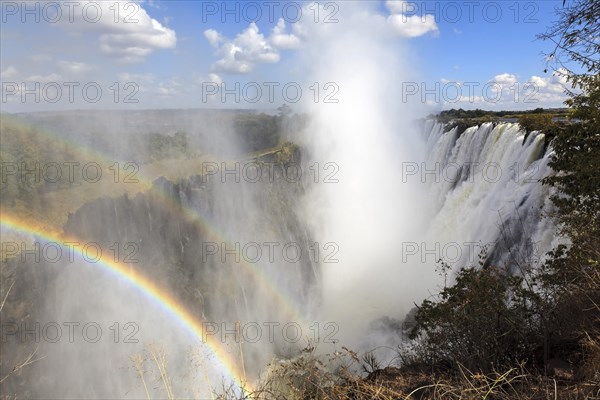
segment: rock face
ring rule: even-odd
[[[101,198],[86,204],[70,216],[64,228],[67,235],[99,243],[102,248],[120,247],[122,261],[134,260],[132,268],[143,268],[142,272],[169,286],[175,293],[201,313],[214,315],[217,311],[210,309],[222,281],[230,281],[227,270],[234,274],[243,273],[250,266],[260,268],[277,282],[288,281],[294,297],[301,300],[308,296],[309,290],[318,278],[316,266],[312,259],[301,257],[298,262],[288,262],[294,257],[282,255],[283,247],[290,244],[308,255],[311,241],[298,213],[298,203],[304,191],[304,182],[294,182],[281,176],[265,176],[259,182],[249,182],[241,177],[237,183],[234,175],[205,177],[197,175],[176,183],[163,178],[156,179],[153,190],[133,197]],[[271,245],[275,257],[269,258],[268,246],[263,243],[278,243]],[[247,292],[257,283],[240,283]],[[234,312],[240,318],[245,315],[240,309]],[[242,286],[232,294],[241,293]],[[244,255],[251,261],[244,262]]]

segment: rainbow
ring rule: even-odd
[[[127,266],[108,259],[102,259],[97,264],[103,268],[125,279],[143,292],[167,314],[176,320],[196,337],[203,338],[203,324],[164,290],[142,275]],[[207,219],[197,211],[181,204],[155,185],[150,177],[137,174],[139,188],[151,195],[153,200],[186,223],[190,223],[206,235],[210,240],[224,244],[230,249],[236,246]],[[240,255],[239,267],[259,286],[261,294],[267,297],[273,305],[279,308],[284,315],[300,325],[304,333],[308,330],[309,324],[295,303],[292,296],[281,288],[268,273],[268,269],[259,263],[252,263],[246,260]],[[223,348],[221,344],[212,339],[205,344],[219,361],[221,372],[242,388],[251,389],[244,373],[242,360],[233,359]],[[79,241],[66,238],[63,232],[44,226],[36,225],[24,219],[19,219],[2,213],[0,220],[2,226],[54,242]],[[37,129],[35,133],[56,141],[87,159],[113,165],[115,161],[108,157],[79,143],[74,143],[50,131]],[[11,122],[27,127],[22,121],[10,118]]]
[[[139,176],[139,183],[144,189],[153,194],[155,199],[168,210],[179,216],[185,221],[192,224],[208,235],[210,239],[219,243],[223,243],[229,248],[235,248],[234,244],[229,240],[203,216],[193,209],[184,207],[161,190],[147,177]],[[262,267],[260,263],[252,263],[247,261],[240,255],[240,265],[246,273],[254,277],[254,281],[260,285],[263,293],[270,297],[274,304],[278,305],[291,320],[300,324],[303,329],[309,326],[309,324],[297,307],[291,295],[282,291],[275,281],[266,273],[266,268]],[[110,165],[114,164],[114,160],[81,144],[75,144],[68,141],[56,134],[49,131],[36,128],[36,133],[59,142],[63,145],[69,147],[83,156],[100,161],[105,161]],[[28,129],[27,124],[16,118],[8,117],[9,122]]]
[[[139,290],[156,304],[167,314],[194,336],[205,344],[218,361],[220,372],[230,379],[245,391],[252,391],[243,371],[243,360],[235,360],[230,353],[226,352],[222,345],[210,335],[205,334],[202,321],[192,314],[173,297],[169,293],[146,277],[128,266],[105,257],[101,257],[99,261],[93,264],[120,277]],[[81,243],[75,238],[66,236],[54,231],[41,233],[39,227],[31,223],[17,219],[3,212],[0,221],[2,227],[24,234],[29,234],[50,242],[61,243]],[[75,245],[72,250],[78,255],[83,256],[81,245]]]
[[[286,315],[302,326],[303,330],[309,325],[305,318],[295,306],[291,296],[281,290],[277,284],[266,272],[266,268],[262,268],[260,263],[252,263],[244,259],[243,255],[240,255],[240,260],[239,264],[245,272],[249,273],[261,287],[261,293],[269,296],[274,303],[282,308]],[[183,207],[169,198],[166,194],[153,187],[150,191],[157,195],[163,205],[174,211],[185,220],[200,228],[208,235],[210,239],[224,244],[229,248],[235,248],[234,243],[231,242],[204,217],[194,210],[190,208]]]

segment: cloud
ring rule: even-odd
[[[430,32],[434,34],[439,34],[439,30],[434,15],[407,15],[408,12],[412,13],[417,10],[413,3],[408,3],[402,0],[387,0],[385,4],[391,15],[388,16],[388,25],[400,36],[409,38],[418,37]]]
[[[213,83],[220,86],[223,82],[223,79],[217,74],[213,73],[209,73],[207,76],[201,75],[195,75],[192,80],[192,83],[197,86],[201,88],[203,84],[205,84]]]
[[[209,79],[208,81],[216,84],[219,85],[223,82],[222,78],[218,75],[214,73],[211,73],[208,75]]]
[[[518,79],[516,75],[511,74],[507,73],[503,73],[495,76],[490,80],[487,82],[491,83],[495,83],[501,85],[510,85],[514,84],[518,82]]]
[[[527,81],[534,85],[536,91],[535,96],[542,102],[562,102],[567,98],[565,92],[569,85],[566,76],[566,70],[562,69],[553,74],[552,76],[546,77],[533,76]]]
[[[298,49],[304,41],[308,41],[315,36],[326,35],[332,31],[332,24],[321,23],[315,20],[315,15],[324,15],[337,19],[338,15],[332,16],[331,11],[322,4],[314,2],[304,5],[301,20],[287,26],[284,18],[279,18],[278,22],[272,29],[271,34],[267,37],[262,33],[254,22],[250,23],[248,27],[232,39],[213,29],[204,30],[204,36],[208,42],[215,50],[215,55],[218,59],[212,66],[212,72],[218,72],[240,74],[246,74],[252,72],[258,64],[267,63],[276,63],[280,61],[280,50]],[[413,12],[406,2],[398,0],[388,0],[385,5],[392,14],[386,17],[372,7],[364,11],[359,9],[357,14],[368,24],[372,24],[377,28],[407,38],[418,37],[430,32],[435,34],[439,32],[437,24],[433,15],[405,15],[403,11]],[[351,12],[357,8],[350,6],[348,10],[339,10],[343,13]],[[346,18],[352,14],[345,14]]]
[[[51,73],[44,75],[40,75],[38,74],[29,76],[24,79],[24,81],[27,85],[37,83],[43,84],[50,83],[60,82],[64,81],[63,77],[59,74],[55,73]]]
[[[146,5],[147,3],[149,7],[160,10],[163,10],[164,8],[160,3],[160,1],[154,0],[146,0]]]
[[[121,0],[108,2],[86,1],[78,2],[76,6],[97,10],[95,15],[92,10],[85,14],[81,12],[73,12],[74,21],[69,21],[65,18],[61,20],[60,26],[64,29],[77,33],[92,32],[99,34],[99,48],[102,53],[115,58],[120,62],[128,63],[139,62],[156,50],[174,48],[177,40],[175,31],[164,26],[155,19],[151,18],[146,11],[142,8],[141,3]],[[89,15],[85,19],[84,15]]]
[[[281,59],[278,50],[273,46],[269,42],[259,30],[256,24],[253,21],[245,30],[240,33],[232,41],[221,34],[211,29],[205,31],[204,36],[208,41],[216,50],[215,54],[219,57],[219,60],[213,64],[212,69],[216,72],[226,72],[230,73],[243,74],[251,72],[257,63],[277,63]]]
[[[148,91],[149,88],[157,86],[156,77],[151,73],[135,73],[123,72],[117,74],[118,81],[122,83],[134,83],[138,85],[140,91]]]
[[[524,79],[515,74],[507,73],[498,74],[484,82],[469,82],[469,85],[460,81],[452,81],[444,78],[440,79],[441,86],[441,97],[446,93],[450,98],[441,98],[445,108],[480,108],[496,110],[505,109],[531,109],[541,107],[545,108],[564,107],[563,103],[567,98],[565,91],[567,84],[566,77],[559,72],[547,77],[533,76]],[[455,88],[460,88],[457,94]],[[445,92],[444,85],[448,88]],[[460,95],[457,99],[455,94]]]
[[[402,14],[408,11],[408,6],[404,0],[387,0],[385,4],[386,8],[393,14]]]
[[[205,37],[211,45],[211,46],[216,47],[223,41],[223,39],[222,35],[215,30],[211,29],[209,29],[204,31],[204,35]]]
[[[530,82],[534,83],[537,87],[546,92],[563,93],[568,85],[566,71],[563,69],[549,77],[545,78],[537,76],[533,76],[530,78]]]
[[[393,14],[388,17],[388,22],[395,31],[397,33],[401,36],[411,38],[421,36],[429,32],[440,33],[433,15],[416,16],[418,15],[408,16],[401,14]]]
[[[162,26],[159,22],[154,19],[150,19],[148,24],[139,24],[139,30],[134,32],[103,34],[100,38],[100,48],[105,54],[118,57],[124,62],[136,62],[141,61],[147,56],[155,50],[162,49],[174,48],[176,44],[176,35],[174,31]]]
[[[81,62],[67,61],[63,60],[58,63],[59,68],[67,75],[80,75],[88,73],[94,71],[96,68],[88,64]]]
[[[177,77],[171,77],[165,80],[160,80],[155,74],[149,73],[136,73],[122,72],[117,75],[119,81],[122,85],[130,83],[134,83],[140,94],[147,96],[153,96],[157,95],[163,97],[174,97],[183,93],[186,89],[186,87],[180,83],[181,79]]]
[[[46,64],[52,61],[53,59],[50,55],[46,54],[32,54],[28,56],[28,59],[32,62],[36,64]]]
[[[174,78],[166,82],[160,82],[156,88],[156,92],[159,96],[166,97],[173,97],[181,94],[182,86],[177,79]]]
[[[273,29],[272,34],[269,39],[269,40],[273,46],[279,49],[291,49],[298,48],[301,42],[299,37],[293,34],[286,33],[286,27],[284,19],[280,18],[277,24]]]
[[[0,79],[4,81],[5,80],[15,78],[18,74],[18,73],[17,69],[13,66],[8,66],[6,69],[0,72]]]

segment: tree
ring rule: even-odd
[[[555,45],[554,51],[549,56],[550,63],[555,69],[559,66],[561,73],[566,73],[568,79],[580,92],[568,90],[569,98],[565,103],[572,108],[572,116],[578,123],[556,132],[552,144],[555,153],[549,165],[558,173],[543,182],[559,187],[561,195],[553,197],[563,217],[581,214],[597,222],[600,209],[600,175],[598,171],[600,160],[600,2],[593,0],[576,0],[559,11],[559,20],[543,34],[538,37],[544,40],[551,40]]]
[[[590,77],[597,74],[600,69],[600,42],[598,38],[600,34],[600,3],[596,0],[576,0],[568,2],[563,0],[563,8],[557,10],[559,19],[543,33],[537,37],[545,41],[550,41],[553,45],[553,50],[545,55],[549,66],[556,71],[566,74],[567,78],[576,85],[580,84]]]
[[[551,114],[531,113],[533,114],[524,114],[519,117],[518,122],[527,132],[538,131],[545,133],[550,132],[554,126]]]
[[[283,105],[277,108],[279,118],[285,118],[290,117],[293,111],[292,110],[287,104],[283,104]]]
[[[551,198],[557,207],[556,218],[560,227],[560,233],[570,239],[570,245],[560,245],[551,253],[551,257],[544,267],[540,277],[546,291],[552,293],[555,303],[556,314],[571,317],[563,321],[561,335],[564,340],[574,340],[586,351],[582,355],[592,377],[600,367],[600,176],[599,172],[600,154],[600,2],[593,0],[576,0],[559,11],[560,18],[546,33],[539,36],[544,40],[551,40],[555,45],[555,50],[548,56],[552,67],[561,71],[578,91],[567,90],[570,97],[565,103],[571,107],[575,123],[563,129],[557,129],[552,140],[553,156],[550,162],[555,174],[544,179],[544,183],[555,186],[559,191]]]

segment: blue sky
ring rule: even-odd
[[[9,112],[82,108],[154,108],[226,107],[274,109],[285,101],[277,90],[274,101],[261,96],[258,103],[222,101],[218,94],[203,98],[203,89],[253,82],[294,82],[302,79],[303,71],[298,61],[312,33],[311,24],[328,22],[343,25],[344,10],[354,5],[379,22],[397,45],[397,51],[419,75],[412,99],[426,103],[431,110],[451,108],[521,109],[562,106],[564,79],[545,72],[542,52],[549,50],[549,44],[535,39],[555,19],[554,8],[562,6],[562,0],[530,1],[374,1],[353,2],[261,1],[254,2],[188,1],[81,1],[70,8],[62,2],[2,2],[1,52],[2,110]],[[81,92],[84,86],[93,93],[98,87],[102,92],[97,101]],[[66,82],[75,82],[71,100]],[[424,95],[423,89],[433,89],[437,94]],[[465,81],[476,89],[465,89]],[[31,90],[40,92],[38,98]]]

